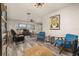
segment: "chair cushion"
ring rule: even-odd
[[[70,48],[71,46],[71,42],[66,42],[65,47],[66,48]]]
[[[45,36],[45,32],[39,32],[38,37],[36,37],[40,40],[43,40],[44,42]]]
[[[72,41],[74,37],[72,37],[74,36],[70,34],[66,34],[66,41]]]
[[[78,40],[78,36],[76,35],[75,34],[73,39],[75,40]]]
[[[77,35],[70,34],[66,34],[66,41],[73,41],[79,38],[78,37]]]
[[[65,47],[66,48],[71,48],[71,42],[75,40],[78,40],[78,36],[76,35],[70,34],[66,34],[66,42],[67,40]]]
[[[39,38],[43,39],[44,37],[45,36],[40,36],[37,38]]]
[[[63,45],[64,41],[62,40],[57,39],[56,41],[56,45],[57,47],[61,47]]]
[[[45,32],[40,32],[39,35],[41,36],[45,36]]]

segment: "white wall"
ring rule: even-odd
[[[43,31],[47,32],[46,33],[46,35],[57,36],[65,36],[65,34],[69,33],[74,34],[78,34],[79,36],[79,4],[73,4],[67,7],[64,7],[64,8],[51,13],[51,14],[48,15],[44,17],[43,17],[42,21],[43,19]],[[60,30],[50,30],[49,23],[49,17],[56,15],[59,14],[60,14]]]

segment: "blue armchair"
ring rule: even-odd
[[[55,45],[60,48],[61,48],[59,53],[61,53],[64,49],[65,48],[71,48],[72,49],[72,53],[74,49],[77,48],[78,42],[77,44],[78,40],[78,36],[76,35],[70,34],[66,34],[65,40],[59,39],[58,38],[55,42]]]
[[[44,41],[45,39],[45,32],[39,32],[38,37],[37,35],[37,40]]]

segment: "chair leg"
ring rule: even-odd
[[[18,42],[15,42],[16,45],[18,45]]]
[[[60,53],[61,55],[61,53],[64,49],[63,45],[60,49],[59,55]]]
[[[56,46],[56,43],[53,45]]]

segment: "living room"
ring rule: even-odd
[[[78,38],[79,36],[79,25],[78,27],[79,23],[79,4],[77,3],[6,3],[4,4],[3,4],[5,8],[3,8],[2,15],[2,17],[3,21],[2,21],[4,25],[2,27],[3,32],[2,33],[2,40],[3,46],[2,44],[3,55],[12,56],[66,56],[79,55],[78,51],[75,50],[78,50],[79,42]],[[65,50],[64,44],[63,42],[67,39],[71,40],[71,43],[68,43],[67,48],[72,48],[70,49],[74,51]],[[13,37],[9,35],[12,35],[12,33],[18,36],[19,35],[21,35],[22,37],[15,38],[11,38]],[[21,40],[19,39],[24,39],[22,43],[21,41],[17,43],[16,39]],[[3,41],[4,36],[7,36],[8,39],[5,38]],[[7,17],[6,15],[7,12]],[[5,32],[6,34],[4,34]],[[5,20],[6,19],[8,20]],[[13,33],[14,32],[16,33]],[[23,33],[23,36],[22,35]]]

